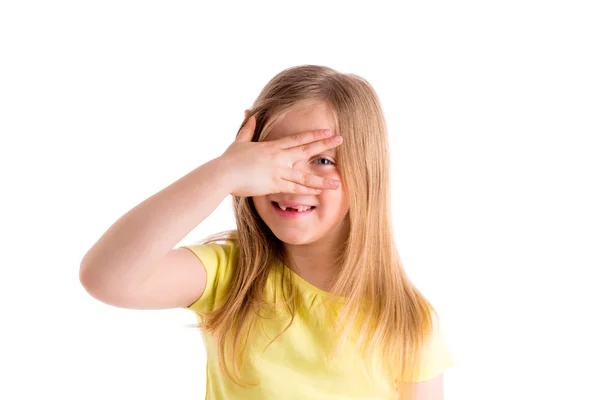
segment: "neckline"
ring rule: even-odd
[[[289,271],[292,276],[299,284],[301,286],[310,291],[315,292],[323,296],[330,296],[333,298],[337,298],[342,299],[344,298],[340,296],[336,296],[331,293],[312,284],[303,278],[294,271],[291,268],[281,261],[280,261],[283,266],[285,270]]]

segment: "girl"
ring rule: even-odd
[[[303,65],[281,71],[263,89],[241,125],[234,142],[225,151],[135,207],[113,224],[81,260],[80,282],[92,296],[105,303],[124,308],[147,309],[186,308],[196,313],[204,340],[207,357],[207,399],[442,399],[442,373],[454,362],[443,341],[436,310],[407,278],[394,242],[391,218],[388,136],[380,102],[371,85],[361,77],[320,66]],[[198,243],[174,248],[231,193],[238,230],[222,232]]]

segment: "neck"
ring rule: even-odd
[[[338,271],[339,267],[336,263],[336,259],[340,254],[347,233],[340,235],[330,235],[315,242],[299,245],[295,245],[284,243],[285,265],[305,280],[322,290],[329,291],[333,284]]]

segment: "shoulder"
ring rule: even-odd
[[[454,358],[446,343],[444,335],[439,319],[434,317],[431,332],[425,339],[422,347],[416,358],[415,370],[413,375],[409,374],[403,375],[402,382],[421,382],[428,381],[438,376],[455,364]]]
[[[235,242],[228,240],[223,243],[214,242],[204,243],[195,243],[179,246],[182,248],[186,248],[194,253],[204,265],[209,264],[213,265],[218,264],[226,264],[231,262],[235,254]]]
[[[214,242],[204,243],[194,243],[187,245],[180,246],[180,248],[186,248],[196,255],[206,271],[206,282],[204,291],[199,299],[187,308],[192,310],[199,314],[213,311],[223,299],[228,290],[236,267],[237,259],[236,244],[232,241],[228,240],[223,243]]]

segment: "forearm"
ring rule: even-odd
[[[80,276],[85,278],[87,284],[93,286],[115,285],[126,288],[141,282],[152,273],[153,266],[214,211],[226,196],[232,192],[225,164],[222,158],[215,158],[192,171],[159,192],[146,199],[117,220],[90,249],[81,261]]]

